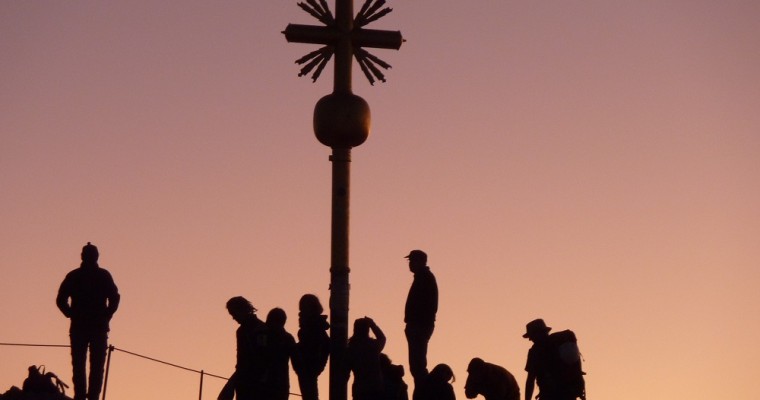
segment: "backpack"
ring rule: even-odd
[[[586,400],[584,375],[586,374],[582,369],[582,356],[579,350],[576,336],[572,330],[564,330],[553,333],[549,335],[551,343],[555,352],[555,364],[559,387],[565,392],[581,399]]]
[[[43,397],[49,399],[69,399],[65,394],[65,389],[69,387],[63,382],[52,372],[46,372],[44,365],[39,366],[33,365],[28,368],[28,377],[24,380],[22,388],[25,395],[32,396],[27,398],[38,398]]]

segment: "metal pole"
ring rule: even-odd
[[[111,355],[114,350],[114,346],[109,344],[108,351],[106,365],[105,377],[104,382],[102,394],[102,400],[106,400],[106,395],[108,380],[110,369],[110,367]]]
[[[199,396],[199,400],[202,400],[203,386],[204,372],[202,369],[200,372],[200,383]]]
[[[329,400],[347,400],[347,389],[348,373],[345,361],[345,353],[348,337],[349,283],[349,226],[350,172],[351,150],[334,148],[330,159],[332,163],[332,210],[330,306],[331,314],[330,391]]]
[[[330,291],[331,323],[330,400],[346,400],[348,376],[345,357],[348,336],[349,284],[349,214],[350,192],[350,170],[351,152],[350,148],[338,148],[332,147],[332,210],[331,233],[331,280]],[[334,93],[351,93],[353,47],[349,35],[343,35],[336,43],[334,73]],[[343,33],[349,33],[353,27],[353,0],[336,0],[336,26]]]

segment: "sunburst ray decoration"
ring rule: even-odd
[[[391,65],[370,53],[360,46],[356,46],[354,50],[354,56],[368,81],[373,85],[378,80],[386,82],[385,76],[380,69],[390,69]],[[327,45],[296,60],[297,65],[303,65],[298,76],[307,75],[313,71],[311,78],[313,82],[317,80],[336,49],[331,45]],[[359,29],[383,17],[393,10],[385,6],[387,0],[366,0],[355,17],[353,23],[355,29]],[[326,0],[307,0],[296,4],[302,9],[329,28],[336,28],[335,18],[330,10]]]
[[[335,22],[334,18],[330,10],[326,0],[319,0],[319,2],[316,0],[306,0],[306,3],[301,2],[297,3],[298,6],[311,15],[327,26],[333,26]]]

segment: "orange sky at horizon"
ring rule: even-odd
[[[370,86],[354,66],[354,89],[372,109],[372,135],[352,152],[350,318],[372,316],[388,336],[387,355],[408,369],[402,307],[412,278],[404,257],[413,247],[426,250],[441,293],[437,326],[430,345],[429,364],[448,363],[456,373],[455,394],[463,400],[467,361],[476,356],[510,369],[524,390],[524,364],[530,343],[521,337],[528,321],[542,316],[553,329],[574,329],[583,353],[590,399],[691,398],[757,398],[758,347],[751,344],[760,325],[760,245],[760,26],[755,22],[760,3],[748,1],[603,2],[407,2],[391,0],[393,12],[368,28],[400,30],[407,41],[399,51],[371,50],[394,67],[386,72],[387,82]],[[316,141],[311,126],[314,103],[332,89],[332,62],[316,83],[299,76],[295,60],[317,47],[287,43],[281,32],[290,23],[317,24],[293,2],[134,1],[127,4],[46,1],[0,3],[0,242],[2,343],[67,344],[68,322],[54,306],[55,292],[66,273],[78,265],[80,248],[89,240],[100,248],[102,265],[114,275],[123,302],[112,323],[111,343],[118,348],[214,374],[229,375],[234,367],[236,325],[223,308],[227,299],[240,294],[250,299],[263,316],[275,306],[289,313],[288,331],[297,332],[297,301],[303,293],[316,293],[326,308],[329,300],[330,150]],[[108,384],[108,400],[198,398],[198,375],[115,352]],[[0,393],[23,382],[29,364],[43,364],[70,383],[68,349],[0,346]],[[207,376],[202,398],[215,399],[222,381]],[[323,396],[327,398],[327,372],[319,378]]]

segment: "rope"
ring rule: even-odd
[[[129,351],[115,347],[113,347],[115,350],[132,355],[138,357],[170,366],[192,372],[226,380],[228,380],[228,378],[220,376],[203,371],[193,369],[175,364],[150,357],[139,354]]]
[[[0,345],[7,346],[15,346],[36,347],[70,347],[69,345],[65,345],[45,344],[34,344],[14,343],[0,343]]]
[[[181,369],[192,372],[226,380],[228,380],[228,378],[213,374],[203,371],[193,369],[175,364],[160,360],[122,349],[116,347],[110,346],[115,350],[135,356]],[[43,344],[15,343],[8,343],[0,342],[0,345],[5,346],[39,347],[48,347],[69,348],[71,345]]]
[[[225,380],[229,378],[202,371],[182,366],[143,355],[113,346],[110,346],[111,349],[125,353],[134,356],[152,361],[188,371],[200,374],[203,376],[209,376]],[[0,342],[0,346],[11,346],[34,347],[46,347],[69,348],[71,345],[43,344],[13,343],[8,343]],[[300,394],[290,393],[291,395],[300,396]]]

